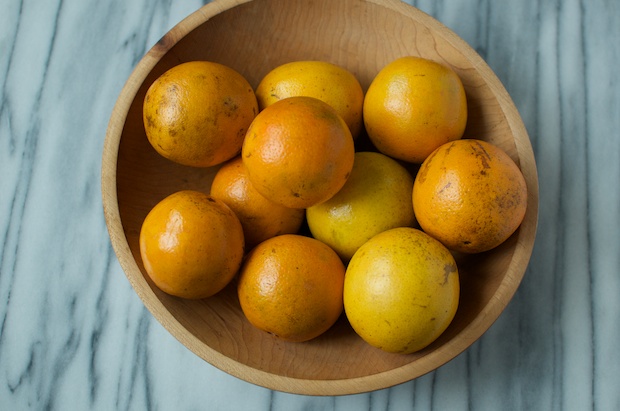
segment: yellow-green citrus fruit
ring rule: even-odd
[[[428,346],[444,332],[452,321],[458,308],[460,287],[457,265],[449,250],[436,240],[416,228],[395,228],[378,234],[359,248],[349,263],[345,276],[344,293],[344,306],[347,317],[355,332],[369,344],[385,351],[404,354],[416,352]]]
[[[322,241],[334,249],[344,261],[348,261],[359,247],[373,236],[388,229],[413,225],[415,221],[411,198],[413,186],[413,178],[407,170],[395,160],[383,154],[374,152],[357,152],[355,156],[352,172],[344,186],[335,196],[324,202],[307,209],[306,213],[308,225],[313,237]]]
[[[354,139],[359,135],[363,127],[362,115],[364,94],[361,85],[353,73],[342,67],[325,61],[293,61],[276,67],[262,79],[256,90],[260,110],[278,101],[289,97],[300,96],[314,97],[328,104],[334,108],[347,124]]]

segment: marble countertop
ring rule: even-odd
[[[118,410],[238,410],[620,410],[620,161],[620,85],[617,72],[620,65],[620,3],[615,0],[499,1],[454,0],[447,2],[427,0],[409,2],[447,25],[477,50],[503,82],[524,119],[536,155],[540,182],[539,226],[536,244],[525,278],[511,303],[490,330],[467,351],[434,372],[396,387],[370,393],[336,397],[310,397],[271,391],[228,375],[198,358],[169,334],[145,308],[124,275],[112,249],[103,216],[100,189],[101,154],[109,115],[121,88],[139,59],[166,31],[203,4],[196,0],[168,1],[123,0],[99,1],[66,0],[32,1],[0,0],[0,347],[0,409]]]

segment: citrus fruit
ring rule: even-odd
[[[322,241],[335,250],[343,260],[348,261],[359,247],[376,234],[391,228],[413,225],[415,220],[411,198],[413,185],[413,178],[407,170],[395,160],[380,153],[372,152],[356,152],[351,174],[342,189],[330,199],[320,204],[308,208],[306,212],[308,225],[313,237]]]
[[[205,61],[192,61],[180,64],[168,70],[155,80],[146,92],[143,108],[143,118],[146,134],[150,143],[157,152],[170,160],[184,165],[198,167],[209,167],[226,161],[239,153],[246,130],[258,111],[258,105],[252,88],[243,76],[231,68],[217,63]]]
[[[343,67],[324,61],[294,61],[276,67],[263,78],[256,89],[256,95],[261,110],[277,101],[294,96],[306,96],[318,98],[334,108],[347,124],[354,138],[358,136],[363,127],[362,112],[364,93],[362,88],[355,75]]]
[[[246,169],[242,162],[241,157],[239,156],[223,165],[215,175],[211,188],[211,195],[227,204],[235,213],[239,219],[243,228],[246,246],[248,249],[267,239],[281,234],[296,233],[299,229],[303,222],[305,213],[303,209],[292,209],[275,203],[267,199],[257,191],[249,180]]]
[[[148,214],[142,225],[139,238],[140,252],[145,270],[158,288],[171,295],[191,299],[196,299],[210,297],[224,288],[232,279],[240,267],[244,253],[244,241],[242,227],[236,215],[222,202],[200,192],[187,190],[174,193],[157,203]]]
[[[324,333],[337,321],[343,310],[343,288],[345,268],[336,253],[326,245],[316,239],[294,234],[285,234],[264,241],[250,251],[241,270],[238,285],[238,296],[243,313],[252,325],[287,341],[298,342],[310,340]]]
[[[419,57],[407,56],[395,60],[383,67],[370,84],[364,100],[363,113],[366,130],[371,141],[380,152],[401,160],[419,164],[435,149],[444,143],[462,138],[465,129],[467,117],[467,105],[465,92],[459,76],[450,68],[439,63]]]
[[[462,139],[441,146],[429,156],[421,166],[415,180],[412,199],[417,220],[423,230],[440,241],[450,249],[466,253],[476,253],[489,250],[501,244],[513,234],[522,222],[527,208],[527,187],[523,176],[518,166],[502,149],[490,143],[475,139]]]
[[[297,96],[281,100],[262,110],[256,117],[250,126],[243,144],[242,153],[243,162],[247,169],[249,178],[257,190],[265,197],[279,204],[292,208],[306,208],[329,199],[344,186],[353,166],[354,156],[354,144],[350,131],[342,119],[331,106],[313,97]]]
[[[346,271],[344,289],[344,304],[347,317],[355,332],[369,344],[388,352],[408,354],[421,350],[437,339],[447,328],[454,318],[459,302],[460,283],[456,263],[449,250],[439,242],[418,229],[402,227],[385,231],[377,235],[360,247],[351,260]]]

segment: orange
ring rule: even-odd
[[[164,157],[184,165],[199,167],[209,167],[226,161],[239,153],[247,128],[258,112],[258,105],[252,88],[245,78],[233,69],[217,63],[204,61],[192,61],[175,66],[164,73],[154,81],[147,91],[143,106],[143,117],[147,138],[155,150]]]
[[[156,286],[168,294],[189,299],[198,299],[212,296],[224,288],[232,279],[239,270],[244,253],[244,243],[243,232],[240,222],[230,208],[223,203],[201,192],[187,190],[174,193],[160,201],[148,214],[142,225],[139,239],[141,255],[145,270]]]
[[[308,225],[313,237],[326,243],[338,253],[344,261],[348,261],[359,247],[374,235],[391,228],[413,225],[415,220],[411,197],[413,185],[413,178],[407,170],[395,160],[380,153],[372,152],[356,152],[353,169],[349,178],[341,190],[330,199],[320,204],[308,208],[306,212]]]
[[[306,208],[327,200],[339,191],[345,183],[353,167],[354,155],[354,141],[346,124],[331,106],[313,97],[299,96],[281,100],[271,105],[260,112],[250,126],[243,144],[242,153],[243,162],[247,169],[250,181],[261,194],[272,201],[290,208]]]
[[[439,63],[419,57],[407,56],[395,60],[381,69],[369,86],[364,101],[363,113],[365,126],[370,139],[379,151],[398,159],[419,164],[434,150],[442,144],[461,138],[465,129],[467,117],[467,105],[465,92],[460,78],[452,69]]]
[[[395,228],[378,234],[366,243],[355,253],[346,270],[344,290],[344,304],[347,317],[355,332],[371,345],[388,352],[408,354],[421,350],[437,339],[447,328],[455,316],[459,303],[460,283],[456,262],[448,249],[439,242],[421,231],[413,228]]]
[[[285,207],[268,200],[257,191],[249,180],[246,169],[242,162],[241,157],[239,156],[224,164],[218,171],[214,178],[211,188],[211,195],[227,204],[235,212],[243,227],[246,247],[250,248],[267,239],[282,234],[296,233],[303,222],[305,214],[304,209],[294,209]]]
[[[324,333],[336,322],[343,310],[343,290],[345,267],[335,252],[325,244],[313,238],[292,234],[287,234],[268,239],[257,246],[249,253],[241,270],[238,285],[238,296],[243,313],[252,325],[287,341],[300,342],[312,339]]]
[[[279,66],[270,71],[261,81],[256,90],[257,99],[261,110],[277,101],[294,96],[306,96],[318,98],[333,107],[348,125],[353,137],[356,138],[360,133],[363,127],[362,112],[364,93],[361,85],[355,75],[343,67],[324,61],[294,61]]]
[[[512,159],[499,147],[484,141],[473,139],[464,139],[442,145],[428,157],[422,165],[415,179],[412,199],[416,217],[422,229],[451,249],[466,253],[475,253],[489,250],[501,244],[513,234],[522,222],[527,208],[527,187],[521,171]]]

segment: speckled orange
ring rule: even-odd
[[[450,249],[466,253],[477,253],[492,249],[504,242],[515,232],[523,220],[527,206],[527,189],[525,180],[517,164],[500,148],[490,143],[475,139],[464,139],[442,145],[427,158],[421,166],[414,182],[413,195],[413,204],[416,217],[423,230],[440,241]]]
[[[190,61],[173,67],[165,72],[153,82],[147,91],[143,106],[143,120],[148,140],[156,151],[166,158],[184,165],[199,167],[207,167],[222,163],[238,154],[248,127],[258,112],[258,104],[252,87],[242,75],[229,67],[218,63],[206,61]]]

